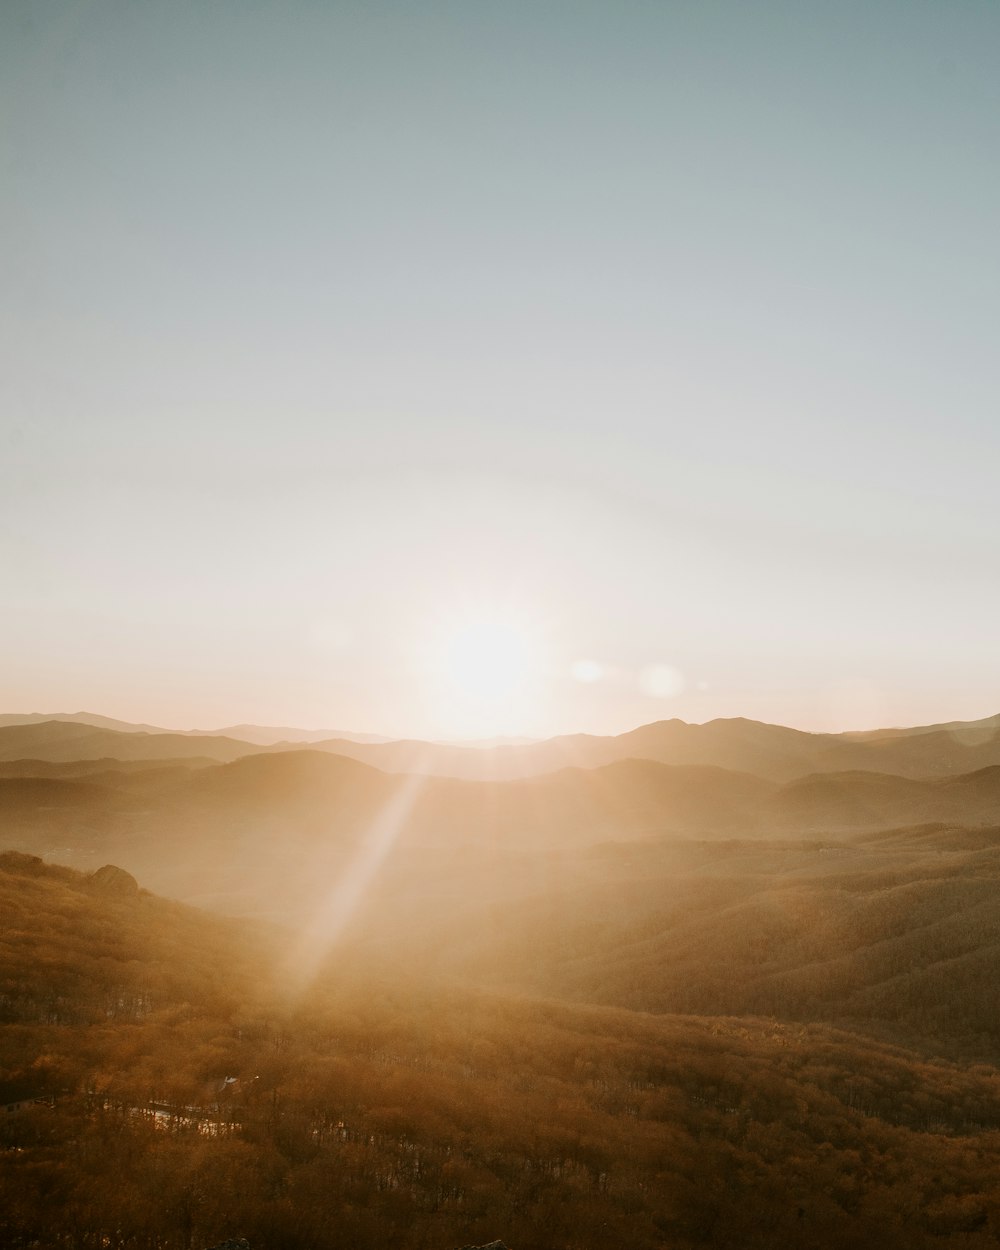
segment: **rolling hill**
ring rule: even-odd
[[[817,772],[870,771],[918,779],[958,775],[1000,764],[1000,727],[995,716],[981,721],[865,734],[815,734],[740,718],[716,720],[701,725],[675,720],[655,722],[614,737],[574,735],[525,744],[490,746],[454,746],[416,741],[357,741],[347,737],[310,740],[310,748],[348,757],[388,772],[494,781],[537,776],[567,768],[595,768],[632,758],[675,765],[712,766],[784,783]],[[230,737],[224,734],[149,732],[133,726],[128,732],[66,720],[0,725],[0,762],[33,759],[54,762],[106,757],[128,760],[206,757],[223,763],[263,751],[281,752],[301,749],[302,742],[268,740],[274,731],[238,725]]]
[[[0,713],[0,728],[54,722],[77,724],[122,733],[162,735],[180,734],[191,737],[220,737],[234,739],[260,747],[288,743],[298,745],[336,738],[360,742],[382,742],[390,740],[382,735],[357,733],[345,731],[306,729],[287,726],[264,726],[244,723],[211,730],[194,729],[184,730],[172,730],[150,724],[124,721],[89,712],[57,713]]]
[[[254,744],[221,737],[196,737],[173,733],[124,732],[70,721],[50,721],[0,726],[0,761],[10,762],[25,759],[53,762],[74,762],[109,758],[125,761],[147,761],[201,757],[219,762],[232,760],[259,750]]]
[[[411,956],[460,973],[472,981],[645,1011],[822,1022],[942,1053],[995,1063],[1000,1061],[1000,1015],[996,973],[1000,958],[1000,825],[974,831],[937,825],[821,843],[732,841],[712,843],[607,845],[586,851],[594,870],[559,895],[543,891],[491,907],[475,927],[460,915],[427,934],[427,950],[418,946]]]
[[[0,1085],[37,1100],[0,1123],[0,1241],[12,1247],[73,1243],[181,1250],[242,1234],[254,1246],[309,1250],[336,1238],[362,1250],[484,1243],[496,1233],[521,1250],[567,1249],[600,1242],[643,1250],[739,1245],[752,1250],[834,1250],[872,1244],[891,1250],[988,1250],[1000,1232],[994,1181],[1000,1158],[1000,1072],[987,1062],[973,1067],[881,1037],[877,1003],[871,1031],[751,1015],[660,1014],[455,985],[399,959],[377,961],[348,946],[298,998],[286,988],[287,945],[272,932],[211,918],[139,891],[110,894],[95,877],[8,854],[0,859]],[[731,967],[732,942],[703,943],[710,917],[726,917],[723,895],[698,900],[707,927],[687,934],[678,957],[690,982],[737,985],[750,968],[764,967],[786,931],[772,918],[757,956]],[[896,909],[896,935],[947,952],[956,939],[935,929],[942,911],[933,897],[920,903],[910,926]],[[953,1020],[967,1012],[970,999],[943,980]],[[721,881],[729,889],[747,873],[729,855]],[[808,955],[807,892],[796,939]],[[774,907],[751,891],[744,906]]]
[[[672,838],[831,838],[940,821],[970,828],[1000,823],[1000,766],[960,776],[919,780],[869,772],[819,773],[783,784],[717,767],[625,760],[592,769],[569,769],[519,780],[487,782],[387,773],[346,757],[302,750],[248,755],[222,765],[163,761],[117,766],[103,758],[84,765],[44,764],[33,777],[30,761],[0,767],[17,774],[0,778],[0,845],[87,867],[102,859],[113,859],[163,893],[269,914],[290,914],[319,894],[361,848],[385,838],[392,853],[506,854],[572,852],[603,842],[661,841]]]

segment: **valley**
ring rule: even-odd
[[[396,773],[310,747],[246,752],[222,764],[203,755],[140,759],[114,739],[122,758],[8,759],[0,765],[3,1085],[36,1101],[5,1124],[1,1234],[11,1247],[109,1245],[166,1250],[246,1234],[255,1246],[301,1250],[329,1245],[330,1227],[354,1245],[441,1246],[502,1238],[520,1250],[590,1247],[595,1226],[605,1243],[674,1250],[725,1244],[802,1246],[988,1247],[1000,1232],[1000,1032],[995,969],[1000,959],[1000,807],[995,766],[959,775],[820,771],[783,781],[713,763],[626,759],[501,781]],[[779,741],[786,733],[763,725],[744,737]]]

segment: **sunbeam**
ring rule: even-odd
[[[333,884],[329,892],[302,930],[300,939],[294,944],[288,962],[286,986],[292,995],[302,994],[316,978],[324,962],[357,912],[362,901],[392,850],[412,811],[416,795],[426,782],[426,777],[410,774],[399,778],[399,784],[360,840],[354,857]]]

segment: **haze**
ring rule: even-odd
[[[998,8],[993,4],[573,4],[92,4],[7,2],[0,13],[4,384],[0,477],[4,710],[94,712],[181,729],[249,722],[440,738],[618,732],[658,719],[741,715],[822,731],[982,717],[1000,707],[997,449]]]

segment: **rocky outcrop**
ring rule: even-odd
[[[103,893],[126,897],[139,895],[139,884],[131,874],[117,866],[108,864],[95,871],[90,877],[90,882]]]

